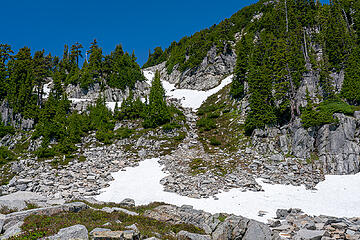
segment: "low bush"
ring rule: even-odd
[[[134,130],[133,129],[125,128],[120,128],[115,131],[115,138],[118,139],[125,139],[130,137],[134,132]]]
[[[164,125],[163,126],[163,131],[167,132],[171,132],[173,130],[182,128],[181,127],[181,125],[177,123],[168,123]]]
[[[200,129],[201,130],[209,131],[216,128],[216,121],[215,123],[214,119],[205,117],[200,119],[199,119],[197,123],[197,125]]]
[[[210,140],[210,144],[214,146],[220,146],[221,144],[221,142],[214,137],[213,136]]]
[[[312,102],[308,102],[308,106],[304,109],[301,115],[302,123],[305,128],[321,126],[327,124],[335,123],[338,121],[333,116],[334,113],[342,113],[346,115],[353,115],[354,111],[354,108],[340,99],[334,99],[330,100],[327,100],[319,104],[319,106],[314,108]]]
[[[11,161],[15,160],[15,156],[14,155],[8,148],[4,147],[0,147],[0,166],[5,164]]]

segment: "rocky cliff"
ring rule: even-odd
[[[166,66],[166,62],[146,69],[144,70],[153,71],[159,70],[162,78],[167,81],[176,85],[177,88],[189,89],[202,90],[207,90],[216,87],[225,76],[231,74],[234,70],[236,59],[236,54],[234,49],[229,42],[219,54],[218,49],[214,46],[209,50],[206,56],[198,67],[194,67],[183,72],[178,71],[179,65],[176,65],[171,73],[172,74],[168,74]]]

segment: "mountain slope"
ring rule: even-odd
[[[357,63],[359,59],[358,51],[359,47],[358,36],[360,5],[358,1],[346,0],[335,0],[326,5],[310,0],[302,1],[261,1],[240,11],[218,25],[182,39],[178,43],[174,43],[161,54],[159,49],[150,57],[146,67],[167,60],[147,69],[152,70],[160,70],[164,79],[174,83],[180,88],[207,89],[216,86],[226,74],[234,73],[235,77],[229,94],[223,97],[236,100],[238,108],[232,111],[243,117],[245,135],[251,136],[252,145],[251,152],[265,156],[280,155],[279,159],[286,159],[286,155],[297,158],[304,163],[308,162],[324,173],[346,174],[359,172],[359,143],[358,94],[360,90],[360,76]],[[266,145],[272,141],[272,148]],[[216,106],[218,102],[214,100],[212,104]]]

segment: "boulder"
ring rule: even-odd
[[[31,192],[21,191],[19,191],[14,193],[0,197],[0,207],[5,207],[10,210],[13,210],[20,211],[26,208],[27,204],[25,203],[44,203],[47,199],[44,197],[38,194]],[[15,182],[21,182],[22,184],[28,181],[29,180],[24,179],[20,179]]]
[[[100,210],[108,213],[117,212],[122,212],[129,215],[134,216],[138,216],[139,214],[135,212],[130,211],[126,209],[114,207],[110,208],[109,207],[105,207]]]
[[[11,238],[9,237],[13,237],[20,234],[21,232],[21,227],[24,222],[20,221],[22,222],[18,222],[7,229],[4,233],[0,238],[1,240]]]
[[[203,235],[192,233],[185,231],[181,231],[176,235],[177,239],[182,240],[211,240],[211,236],[207,235]]]
[[[302,229],[300,230],[299,230],[294,238],[296,240],[319,240],[325,235],[326,231],[322,230],[312,230]]]
[[[94,233],[98,232],[111,231],[111,229],[103,228],[96,228],[94,229],[89,233],[91,237],[92,235],[93,237]]]
[[[89,239],[88,235],[88,231],[85,226],[81,225],[77,225],[61,229],[56,235],[46,238],[49,240],[87,240]]]
[[[252,220],[251,219],[249,223],[248,223],[246,232],[243,238],[243,240],[271,240],[271,231],[268,226],[264,224],[257,221]]]
[[[6,215],[0,214],[0,234],[2,232],[5,220]]]
[[[86,209],[89,208],[85,203],[79,202],[73,202],[75,203],[70,203],[58,206],[47,207],[43,208],[33,209],[7,214],[5,219],[4,224],[6,224],[10,222],[17,222],[22,221],[27,217],[31,215],[51,215],[63,212],[78,212]]]
[[[284,219],[289,215],[289,211],[286,209],[278,209],[276,212],[276,218],[279,219]]]
[[[121,205],[125,207],[135,207],[135,201],[133,199],[127,198],[123,200],[122,200],[120,204]]]
[[[96,240],[136,240],[140,239],[140,234],[132,230],[128,230],[124,231],[102,231],[94,232],[93,235],[93,239]]]

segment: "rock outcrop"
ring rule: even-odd
[[[218,55],[218,49],[214,46],[210,49],[200,65],[200,66],[182,72],[178,71],[179,65],[175,65],[173,70],[171,74],[168,74],[166,66],[166,61],[160,64],[146,69],[144,70],[154,71],[158,70],[161,74],[161,78],[174,84],[179,88],[188,89],[203,90],[207,90],[216,87],[224,77],[226,75],[230,75],[233,71],[235,66],[236,58],[235,50],[227,43],[222,52]]]
[[[178,207],[170,205],[163,205],[165,206],[160,206],[152,210],[145,212],[144,216],[158,220],[175,224],[179,224],[183,223],[193,225],[204,230],[207,235],[197,236],[186,234],[180,234],[181,239],[209,239],[210,235],[212,240],[235,239],[247,239],[245,240],[257,239],[272,240],[272,234],[270,228],[266,225],[257,221],[248,219],[240,216],[231,215],[227,215],[223,218],[218,214],[212,215],[203,211],[193,209],[193,207],[185,205],[181,207]]]

